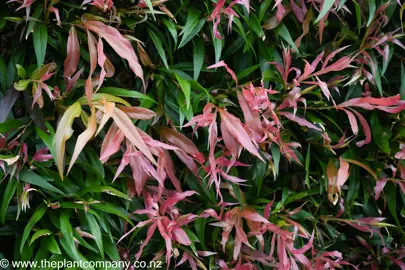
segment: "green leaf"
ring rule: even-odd
[[[148,7],[154,19],[156,20],[154,13],[155,13],[153,7],[152,1],[150,0],[144,0],[144,1]]]
[[[46,236],[48,236],[52,234],[53,233],[49,230],[47,229],[44,229],[36,231],[32,237],[31,238],[29,245],[30,245],[36,240],[41,237]]]
[[[91,233],[95,238],[96,243],[100,251],[100,253],[103,259],[104,259],[104,253],[103,242],[101,232],[99,225],[96,220],[94,216],[90,214],[86,214],[86,218],[90,229]]]
[[[31,217],[28,221],[23,232],[23,233],[20,246],[20,252],[22,252],[29,235],[32,230],[33,226],[41,219],[46,212],[47,208],[44,206],[40,206],[42,207],[37,208]]]
[[[5,91],[6,87],[7,66],[3,56],[1,54],[0,57],[0,90]]]
[[[41,244],[40,246],[47,249],[47,250],[53,254],[62,254],[58,244],[55,239],[53,235],[52,235],[45,237],[41,239]]]
[[[271,151],[274,164],[275,167],[276,177],[279,175],[279,171],[280,155],[280,150],[278,146],[274,144],[272,144],[271,147]]]
[[[147,29],[149,35],[151,38],[154,44],[156,49],[157,49],[158,53],[162,60],[166,68],[169,69],[169,67],[167,61],[166,53],[163,47],[162,42],[162,41],[158,35],[150,28]]]
[[[369,17],[367,23],[367,27],[370,26],[371,23],[375,15],[376,9],[376,5],[375,0],[368,0],[369,6]]]
[[[23,91],[27,88],[31,81],[30,79],[22,79],[24,80],[19,80],[19,81],[14,83],[14,88],[18,91]]]
[[[378,62],[373,52],[370,52],[370,55],[375,67],[373,71],[374,79],[376,83],[379,93],[381,97],[383,96],[383,92],[382,88],[381,77],[380,69],[378,63]]]
[[[401,100],[405,100],[405,69],[403,64],[401,61],[401,82],[399,92],[400,92]],[[405,8],[405,4],[404,2],[404,6]]]
[[[204,62],[205,54],[204,42],[202,38],[197,38],[193,39],[193,60],[194,66],[193,75],[193,79],[197,81],[202,67]]]
[[[251,13],[251,15],[249,21],[249,25],[250,27],[255,33],[259,38],[263,38],[265,35],[262,27],[259,20],[255,14],[256,13]]]
[[[178,48],[182,48],[185,45],[197,34],[204,24],[205,23],[205,19],[204,19],[200,21],[199,19],[202,12],[193,6],[191,5],[188,10],[188,13],[186,23],[183,29],[180,34],[182,38],[178,47]],[[200,23],[203,22],[202,24]]]
[[[386,198],[389,210],[391,212],[392,216],[399,227],[401,227],[402,226],[398,218],[397,211],[397,203],[398,203],[396,199],[397,190],[395,184],[391,182],[387,182],[385,188],[384,187],[385,198]]]
[[[236,74],[236,75],[238,79],[239,80],[240,80],[245,77],[249,75],[254,72],[254,71],[260,67],[260,64],[256,64],[258,65],[254,65],[247,68]]]
[[[176,78],[179,83],[182,90],[186,99],[186,108],[188,109],[190,105],[191,101],[191,88],[190,83],[182,78],[176,73],[175,74]]]
[[[197,218],[194,223],[195,229],[197,233],[198,237],[203,248],[205,251],[205,229],[207,221],[207,219],[205,218]]]
[[[8,120],[4,122],[0,123],[0,133],[5,133],[17,128],[18,128],[24,125],[25,123],[26,122],[19,119],[11,119],[13,120]]]
[[[66,253],[71,259],[79,261],[83,258],[80,256],[74,242],[73,229],[71,224],[69,220],[71,213],[70,211],[65,211],[67,212],[63,212],[60,218],[60,229],[63,236],[60,238],[60,242],[62,246]]]
[[[170,19],[168,19],[164,18],[163,21],[165,25],[169,31],[172,36],[175,43],[174,47],[177,47],[178,39],[177,31],[176,26],[176,24]]]
[[[25,78],[26,76],[26,72],[25,70],[21,65],[17,64],[16,66],[17,70],[17,73],[20,78]]]
[[[5,218],[8,206],[11,200],[12,199],[17,187],[17,183],[18,183],[16,179],[9,179],[9,180],[2,196],[2,199],[0,209],[0,220],[3,224],[5,222]]]
[[[35,10],[31,16],[30,15],[31,20],[29,20],[29,22],[26,33],[25,37],[27,40],[30,33],[31,33],[36,25],[39,21],[39,18],[42,13],[43,9],[43,5],[42,3],[38,3],[38,4],[35,9]]]
[[[48,36],[48,34],[47,25],[43,24],[41,24],[34,30],[33,34],[33,38],[34,48],[37,60],[37,66],[38,68],[42,66],[44,64],[46,51]]]
[[[52,185],[46,180],[37,174],[24,168],[20,173],[19,175],[19,179],[24,182],[34,185],[53,192],[57,193],[61,195],[65,195],[65,193],[60,190]]]
[[[311,143],[310,145],[309,143],[308,148],[305,161],[305,167],[306,173],[305,178],[305,182],[308,188],[309,189],[310,189],[309,172],[311,154],[310,150],[311,148]]]
[[[50,151],[52,155],[52,156],[56,156],[56,153],[52,143],[54,135],[50,134],[47,133],[42,130],[38,127],[35,127],[37,135],[41,138],[41,139],[46,146]],[[47,123],[46,123],[46,124],[50,125]]]
[[[105,202],[98,204],[93,204],[92,203],[91,208],[105,212],[106,212],[119,216],[125,220],[132,225],[133,225],[133,222],[128,218],[129,214],[123,209],[112,204]]]
[[[353,3],[355,7],[356,19],[358,31],[358,34],[360,34],[361,28],[361,12],[360,5],[354,0],[353,1]]]
[[[332,7],[335,1],[336,0],[324,0],[323,3],[321,10],[317,18],[314,23],[316,24],[317,23],[323,18]]]
[[[274,29],[275,33],[276,33],[284,39],[296,52],[298,52],[298,48],[296,47],[295,43],[292,38],[287,28],[284,24],[285,23],[281,23],[278,27]]]
[[[105,193],[122,198],[128,200],[130,200],[130,198],[125,194],[109,186],[90,186],[82,190],[78,193],[78,196],[81,197],[85,194],[92,192],[100,193],[101,192]]]
[[[389,129],[383,127],[380,123],[378,119],[378,114],[374,113],[371,118],[370,124],[371,124],[372,137],[375,144],[388,155],[391,151],[389,141],[392,135],[392,134],[389,130]]]
[[[126,97],[149,100],[150,101],[154,103],[158,103],[155,100],[150,97],[135,90],[129,90],[121,88],[113,87],[103,87],[97,92],[99,93],[103,93],[112,95],[120,97]]]

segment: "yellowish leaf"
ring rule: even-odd
[[[63,179],[64,166],[65,144],[68,139],[72,136],[73,132],[72,126],[74,119],[81,115],[81,106],[79,102],[76,102],[66,110],[60,121],[55,135],[53,144],[54,144],[56,155],[55,159],[56,163],[61,179]]]
[[[94,135],[97,127],[95,110],[96,109],[92,108],[91,113],[91,115],[88,120],[87,129],[81,134],[79,136],[77,140],[73,155],[72,156],[69,167],[67,173],[69,173],[73,165],[84,147],[87,143]]]

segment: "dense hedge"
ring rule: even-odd
[[[76,261],[163,261],[163,268],[206,269],[405,269],[405,161],[405,79],[402,17],[405,6],[401,1],[369,0],[255,0],[170,0],[84,0],[11,0],[0,7],[0,179],[0,256],[15,261],[65,260]]]

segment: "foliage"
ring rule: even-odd
[[[0,231],[1,255],[14,260],[80,260],[87,261],[152,260],[163,261],[166,268],[205,269],[405,269],[405,161],[405,76],[402,20],[405,6],[401,1],[263,0],[208,1],[123,0],[12,0],[3,4],[0,13],[0,133]]]

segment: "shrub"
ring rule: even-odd
[[[0,167],[0,212],[1,256],[16,261],[161,261],[166,268],[239,269],[404,269],[405,163],[405,124],[402,112],[405,107],[405,75],[402,36],[402,18],[405,3],[389,1],[220,0],[216,1],[118,0],[12,0],[2,4],[0,12],[1,51],[0,60]]]

